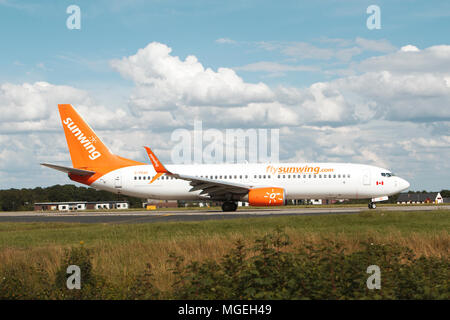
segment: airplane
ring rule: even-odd
[[[163,165],[150,148],[144,147],[152,165],[128,159],[113,154],[70,104],[59,104],[58,107],[73,167],[44,163],[40,165],[67,173],[70,180],[101,190],[145,199],[214,201],[222,203],[222,211],[237,211],[237,202],[246,202],[251,206],[282,206],[294,199],[370,199],[368,205],[369,209],[376,209],[376,202],[385,201],[391,196],[409,188],[410,184],[387,169],[363,164],[341,163],[272,163]]]

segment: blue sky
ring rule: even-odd
[[[123,86],[122,78],[108,67],[108,60],[132,54],[152,41],[164,43],[173,48],[174,54],[183,57],[192,53],[207,67],[233,67],[263,60],[283,60],[279,54],[256,49],[248,44],[265,41],[287,41],[318,42],[322,39],[354,39],[358,37],[373,39],[386,39],[398,47],[411,43],[421,48],[445,43],[450,29],[450,3],[445,1],[411,1],[213,1],[30,1],[2,0],[0,4],[1,37],[3,44],[0,53],[3,80],[32,81],[43,78],[54,83],[74,83],[116,81]],[[366,26],[366,8],[373,3],[381,7],[382,29],[370,31]],[[65,25],[67,17],[66,8],[73,3],[80,7],[82,16],[82,30],[68,30]],[[296,75],[270,81],[304,85],[320,80],[320,75],[312,73],[305,75]],[[240,43],[233,46],[223,46],[214,41],[221,38],[228,38]],[[253,74],[244,74],[251,81],[257,81],[258,77]],[[363,54],[355,57],[356,61],[368,56]],[[46,69],[38,68],[37,64],[43,64]],[[314,64],[310,59],[306,64]]]
[[[39,115],[15,119],[5,116],[0,122],[0,188],[42,185],[43,176],[46,184],[67,183],[67,179],[36,165],[47,157],[64,163],[64,143],[58,123],[51,124],[55,119],[56,106],[50,105],[64,99],[79,103],[86,110],[102,109],[113,121],[109,124],[94,122],[119,154],[144,160],[145,154],[134,150],[143,144],[125,145],[112,141],[122,134],[155,147],[166,161],[170,161],[170,145],[164,145],[172,131],[180,127],[191,128],[193,119],[203,120],[206,127],[222,129],[228,127],[254,128],[258,126],[281,129],[283,144],[280,149],[280,161],[300,161],[304,160],[360,162],[389,167],[410,180],[413,189],[449,189],[449,167],[441,160],[450,155],[449,120],[449,59],[450,1],[440,1],[156,1],[26,1],[0,0],[0,86],[0,108],[4,114],[32,111]],[[223,80],[237,82],[229,97],[237,102],[233,105],[204,99],[194,84],[202,85],[201,79],[187,75],[190,67],[173,59],[177,56],[182,63],[191,54],[204,69],[211,68],[220,84],[219,67],[232,70],[237,78]],[[131,57],[138,56],[139,49],[167,60],[180,68],[180,74],[153,74],[155,61],[132,62]],[[170,80],[157,84],[171,92],[199,92],[188,101],[159,93],[129,70],[143,73],[151,83],[161,76]],[[81,8],[81,30],[68,30],[66,8],[73,3]],[[368,30],[366,8],[377,4],[381,10],[381,30]],[[132,127],[113,126],[122,110],[128,119],[139,116],[135,124],[149,116],[149,121]],[[286,114],[285,119],[270,121],[259,117],[261,111]],[[161,105],[143,105],[138,101],[165,100]],[[29,159],[12,164],[7,158],[12,155]],[[307,145],[298,144],[299,132],[309,141]],[[185,79],[175,88],[170,87],[178,79]],[[48,140],[54,142],[55,151],[49,150]],[[182,89],[188,81],[195,87]],[[237,118],[233,115],[240,112],[246,117]],[[152,42],[163,45],[148,47]],[[222,117],[220,123],[210,120]],[[38,83],[48,83],[46,89]],[[258,90],[252,96],[248,90]],[[34,141],[28,148],[23,144]],[[50,127],[43,127],[47,120]]]

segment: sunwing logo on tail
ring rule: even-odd
[[[67,117],[63,122],[79,141],[82,146],[90,153],[89,157],[91,160],[95,160],[101,156],[100,152],[96,150],[95,146],[92,144],[97,140],[93,137],[87,138],[82,132],[80,129],[73,121],[70,117]]]

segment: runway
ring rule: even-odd
[[[366,206],[359,207],[345,207],[339,208],[335,207],[325,208],[292,208],[242,209],[235,212],[231,212],[225,213],[219,210],[169,210],[153,211],[99,212],[37,212],[33,211],[21,212],[0,212],[0,222],[47,222],[70,223],[144,223],[167,222],[182,222],[212,220],[221,220],[237,218],[258,218],[276,216],[305,216],[339,214],[354,214],[368,210]],[[383,211],[428,211],[435,210],[450,209],[450,205],[408,206],[394,206],[383,206],[376,209],[372,212]]]

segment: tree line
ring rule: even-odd
[[[121,195],[114,194],[106,191],[101,191],[85,187],[66,184],[68,185],[56,185],[44,188],[39,187],[31,189],[31,188],[0,190],[0,211],[14,211],[33,210],[34,203],[39,202],[55,202],[78,201],[85,201],[89,202],[102,201],[111,201],[124,200],[129,202],[131,208],[142,208],[142,199]]]

